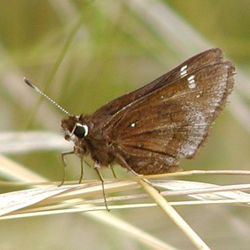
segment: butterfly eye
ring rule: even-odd
[[[75,136],[77,136],[79,138],[84,138],[88,133],[88,126],[80,124],[81,123],[77,123],[75,126],[75,128],[73,132]]]

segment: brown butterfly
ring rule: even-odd
[[[221,49],[210,49],[189,59],[174,69],[141,88],[117,98],[104,105],[91,115],[70,116],[62,121],[61,126],[66,140],[73,141],[75,145],[73,151],[64,154],[74,153],[82,159],[89,153],[95,163],[95,169],[117,163],[123,167],[137,174],[149,175],[153,174],[173,172],[178,170],[178,158],[193,158],[208,136],[212,124],[226,103],[228,95],[232,92],[234,81],[234,65],[228,61],[224,61]],[[25,80],[33,88],[38,89],[29,82]]]

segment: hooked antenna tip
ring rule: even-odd
[[[34,88],[34,85],[28,80],[24,77],[24,79],[23,79],[26,84],[32,88]]]

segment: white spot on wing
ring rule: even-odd
[[[134,123],[130,124],[130,127],[134,128],[136,125],[137,124]]]
[[[192,89],[196,87],[195,78],[194,80],[195,76],[193,75],[191,75],[191,76],[187,78],[188,82],[188,86],[191,90]]]
[[[187,65],[185,65],[180,69],[180,73],[181,77],[183,77],[187,75]]]

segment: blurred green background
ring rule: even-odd
[[[183,170],[196,169],[249,169],[250,145],[249,127],[250,113],[249,106],[250,102],[249,73],[250,49],[250,5],[248,0],[172,1],[126,0],[110,1],[52,1],[11,0],[0,2],[0,100],[1,132],[39,130],[60,133],[60,121],[66,116],[45,100],[37,106],[39,96],[24,84],[22,79],[24,75],[72,114],[85,114],[94,112],[97,108],[116,97],[143,85],[163,74],[191,56],[212,47],[220,47],[229,59],[235,63],[237,71],[235,89],[225,110],[216,123],[211,137],[196,159],[180,161]],[[89,218],[74,214],[4,221],[0,222],[0,249],[150,249],[123,233]],[[250,214],[246,208],[223,206],[194,206],[178,208],[178,210],[203,239],[214,249],[249,249],[249,239],[250,227],[248,221]],[[114,211],[110,212],[143,230],[181,249],[195,249],[185,237],[162,213],[157,207],[149,209],[136,209],[120,212]],[[61,159],[59,150],[33,152],[19,155],[9,153],[9,157],[51,180],[61,181]],[[246,183],[250,178],[218,176],[200,178],[194,177],[189,179],[221,184]],[[77,166],[67,168],[67,180],[76,180],[79,174],[78,161],[68,159]],[[126,173],[117,167],[118,175]],[[92,178],[90,170],[87,178]],[[109,173],[104,170],[104,176]]]

